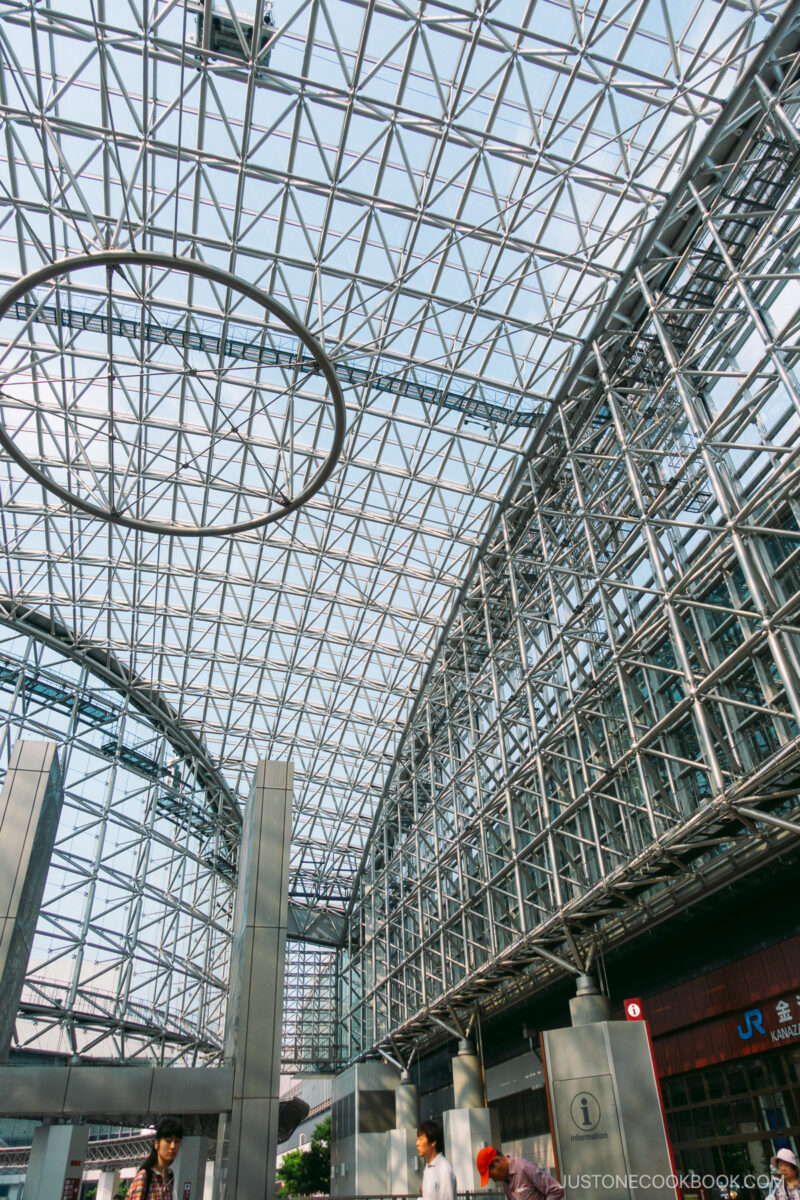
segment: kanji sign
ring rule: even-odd
[[[761,1002],[758,1008],[746,1009],[736,1027],[739,1039],[745,1042],[757,1040],[756,1035],[764,1038],[769,1037],[771,1043],[778,1043],[800,1037],[800,994],[796,993],[770,1002]]]

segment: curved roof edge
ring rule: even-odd
[[[200,738],[185,725],[163,695],[129,670],[110,652],[84,638],[77,637],[52,615],[48,618],[19,600],[0,593],[0,622],[16,632],[33,637],[80,665],[128,699],[129,703],[160,733],[166,738],[178,753],[193,760],[197,778],[212,807],[238,831],[242,824],[242,815],[233,793]]]
[[[347,915],[350,920],[377,827],[406,742],[455,620],[469,592],[474,576],[491,545],[497,529],[525,477],[532,460],[543,453],[542,445],[559,408],[587,368],[587,360],[598,332],[630,325],[629,293],[638,269],[654,255],[664,258],[682,244],[691,223],[678,209],[689,182],[714,177],[717,159],[745,136],[753,109],[763,112],[758,92],[758,76],[781,54],[797,52],[800,42],[800,27],[795,0],[787,0],[769,35],[755,54],[681,174],[665,204],[598,315],[563,382],[521,456],[518,466],[473,556],[426,668],[390,765],[379,801],[375,809],[359,867],[355,875]],[[743,128],[736,127],[735,116],[742,121]]]

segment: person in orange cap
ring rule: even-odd
[[[480,1176],[481,1186],[486,1186],[490,1179],[501,1184],[508,1200],[564,1200],[564,1190],[560,1183],[541,1167],[526,1160],[502,1154],[498,1149],[492,1146],[482,1148],[477,1154],[476,1165]]]

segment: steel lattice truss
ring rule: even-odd
[[[340,1005],[338,993],[337,952],[331,948],[314,947],[306,944],[289,942],[287,946],[284,1006],[283,1057],[286,1064],[325,1071],[334,1071],[341,1066],[343,1059],[339,1027]]]
[[[635,261],[607,319],[582,354],[549,424],[543,424],[465,590],[408,729],[376,826],[351,927],[346,1026],[352,1055],[383,1041],[426,1036],[440,1018],[479,1002],[484,1011],[545,984],[557,969],[583,970],[599,946],[611,946],[763,861],[800,832],[797,794],[800,777],[800,381],[795,371],[800,354],[800,60],[796,31],[720,122],[701,167],[673,197],[648,251]]]
[[[146,1157],[152,1145],[152,1136],[148,1138],[135,1134],[127,1134],[119,1137],[97,1140],[93,1140],[89,1142],[85,1161],[88,1167],[115,1168],[139,1164]],[[3,1146],[0,1150],[0,1172],[23,1172],[27,1170],[31,1150],[31,1146]]]
[[[66,660],[36,637],[21,637],[6,630],[0,642],[0,686],[8,713],[0,742],[3,770],[17,737],[56,739],[65,780],[64,804],[15,1032],[14,1052],[100,1059],[197,1065],[219,1061],[223,1041],[233,893],[236,830],[224,813],[214,812],[196,766],[113,688],[102,689],[90,670]]]
[[[243,802],[258,755],[294,760],[296,787],[292,893],[310,905],[346,909],[397,744],[450,611],[487,528],[598,317],[695,152],[785,6],[776,2],[625,3],[497,0],[486,4],[356,0],[252,1],[244,16],[225,1],[130,0],[121,8],[99,0],[0,0],[0,229],[5,283],[53,259],[112,246],[178,254],[225,268],[289,307],[322,342],[345,389],[349,426],[341,463],[320,494],[279,525],[229,538],[165,538],[104,523],[67,506],[2,459],[3,618],[19,628],[21,611],[70,631],[70,656],[123,664],[130,695],[151,691],[169,708],[169,745],[190,734],[204,790]],[[308,474],[324,457],[331,421],[294,343],[225,291],[173,292],[163,280],[100,279],[78,295],[36,298],[3,321],[3,344],[24,344],[37,364],[4,358],[2,413],[42,472],[98,469],[100,484],[112,476],[114,415],[98,416],[101,384],[146,417],[139,431],[127,420],[128,453],[139,459],[124,477],[124,502],[157,494],[161,510],[194,521],[211,512],[248,513],[293,482],[286,428]],[[219,434],[208,392],[225,396],[240,357],[249,372]],[[210,435],[223,447],[233,438],[243,471],[238,482],[207,452]],[[587,454],[574,423],[551,444],[561,454]],[[164,376],[192,402],[163,419]],[[278,405],[293,417],[253,427],[246,419]],[[124,368],[102,375],[102,340]],[[256,476],[264,454],[272,473]]]

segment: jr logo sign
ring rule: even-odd
[[[755,1031],[765,1036],[762,1011],[759,1009],[752,1009],[744,1012],[743,1018],[744,1022],[744,1030],[741,1024],[737,1026],[738,1036],[743,1040],[751,1040]]]

